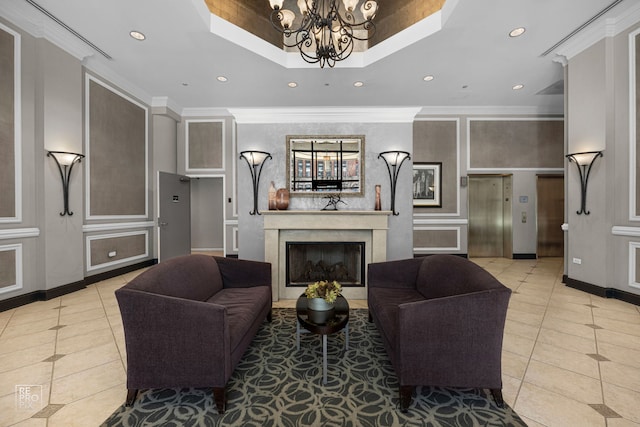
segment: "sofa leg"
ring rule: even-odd
[[[136,398],[138,393],[138,389],[128,389],[125,404],[125,406],[129,407],[132,406]]]
[[[368,311],[368,321],[369,323],[373,322],[373,318],[370,311]]]
[[[272,314],[272,310],[270,310],[267,315],[267,320],[270,324],[271,323],[273,318]]]
[[[499,408],[504,408],[505,405],[501,389],[490,389],[490,391],[496,403]]]
[[[213,390],[214,400],[219,414],[223,414],[225,410],[226,398],[225,392],[225,388],[214,387]]]
[[[413,387],[411,386],[400,386],[400,408],[402,412],[407,412],[409,406],[410,406],[413,389]]]

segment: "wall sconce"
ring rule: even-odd
[[[581,184],[581,207],[577,214],[584,214],[589,216],[590,212],[586,210],[586,198],[588,179],[592,167],[597,157],[603,157],[602,151],[591,151],[587,152],[583,152],[567,154],[566,156],[570,162],[575,162],[577,168],[579,173]]]
[[[242,151],[240,154],[240,158],[244,159],[247,163],[250,169],[253,187],[253,199],[254,205],[253,210],[249,215],[260,215],[258,208],[258,195],[259,181],[263,166],[266,159],[273,159],[270,153],[262,151]]]
[[[394,216],[400,215],[395,210],[395,197],[398,174],[403,162],[411,158],[409,153],[405,151],[386,151],[379,154],[378,158],[383,158],[388,169],[391,187],[391,210]]]
[[[73,212],[69,211],[69,189],[70,177],[73,166],[81,161],[85,156],[81,154],[61,151],[48,151],[47,156],[53,158],[58,168],[62,182],[63,190],[64,211],[60,212],[60,216],[69,215],[69,216],[73,215]]]

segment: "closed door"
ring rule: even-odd
[[[158,172],[158,228],[159,262],[178,256],[190,254],[191,250],[191,221],[190,192],[190,179],[185,176],[163,172]]]
[[[468,209],[469,213],[468,234],[468,256],[473,257],[512,257],[511,210],[511,176],[501,176],[489,175],[485,176],[475,175],[469,177],[468,192]]]
[[[564,254],[564,234],[561,228],[564,221],[564,177],[560,175],[537,175],[537,257],[562,257]]]

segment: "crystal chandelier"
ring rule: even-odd
[[[337,61],[341,61],[349,57],[354,48],[354,40],[367,41],[375,34],[375,26],[373,22],[378,6],[375,0],[363,0],[360,9],[363,20],[358,22],[354,12],[360,0],[304,0],[297,0],[297,5],[301,14],[300,23],[297,29],[292,28],[296,15],[290,10],[282,8],[285,0],[268,0],[273,10],[270,19],[274,27],[284,35],[283,44],[287,47],[297,47],[303,59],[309,63],[320,63],[321,69],[325,66],[334,67]]]

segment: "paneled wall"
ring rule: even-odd
[[[86,74],[85,79],[85,143],[87,179],[86,186],[86,223],[83,228],[85,235],[85,261],[87,274],[92,274],[149,258],[153,235],[149,232],[155,224],[150,219],[149,194],[149,107],[121,90],[96,76]]]
[[[485,116],[460,115],[451,117],[437,117],[419,116],[414,123],[413,163],[442,163],[441,207],[413,206],[413,250],[415,254],[444,253],[467,253],[468,219],[466,178],[468,174],[508,174],[513,176],[512,224],[513,228],[513,256],[534,256],[536,252],[536,175],[540,173],[562,173],[564,162],[564,123],[562,119],[531,116],[517,117],[503,115]],[[526,222],[521,221],[523,214],[528,218]]]

